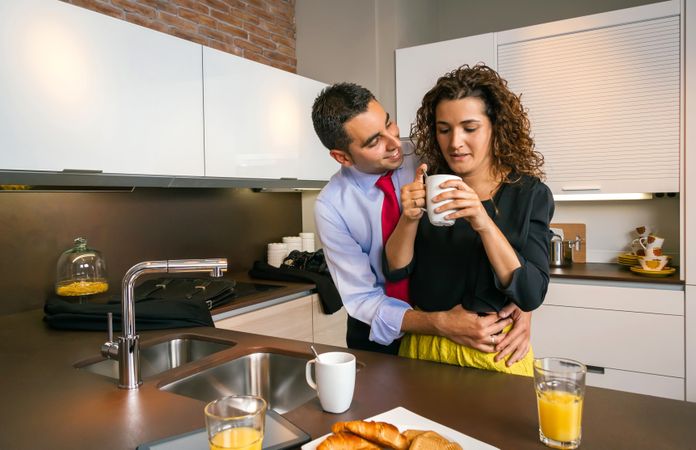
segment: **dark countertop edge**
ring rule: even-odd
[[[551,279],[557,278],[570,279],[596,280],[621,282],[648,283],[659,285],[670,285],[683,286],[685,282],[679,279],[680,272],[678,267],[674,274],[667,277],[655,277],[643,276],[630,271],[629,268],[616,263],[575,263],[569,267],[555,268],[551,268],[550,273]]]

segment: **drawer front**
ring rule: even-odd
[[[557,282],[550,282],[544,305],[570,306],[584,308],[590,308],[629,311],[661,314],[684,315],[684,292],[682,288],[678,290],[622,287],[594,285],[572,284]]]
[[[661,397],[679,400],[684,400],[685,394],[685,382],[683,378],[671,377],[641,373],[610,369],[605,369],[603,374],[595,373],[588,373],[586,382],[588,386],[592,386]]]
[[[312,299],[310,295],[299,299],[235,316],[215,322],[215,326],[219,328],[283,338],[312,342]]]
[[[593,366],[684,378],[684,319],[680,316],[653,314],[544,305],[533,313],[532,328],[532,340],[536,356],[552,356],[567,357]]]

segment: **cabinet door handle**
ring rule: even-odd
[[[603,367],[598,366],[586,365],[587,371],[588,373],[599,374],[604,374],[605,372],[605,368]]]
[[[75,169],[65,168],[60,172],[64,173],[77,174],[99,174],[103,173],[103,170],[99,169]]]
[[[578,185],[580,186],[564,186],[560,189],[563,191],[597,191],[601,190],[601,186],[593,185],[588,185],[584,186]]]

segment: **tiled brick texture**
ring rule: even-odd
[[[295,32],[295,0],[61,0],[66,2],[195,42],[291,72],[296,73]]]

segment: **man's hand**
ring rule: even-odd
[[[492,353],[496,351],[495,344],[500,337],[499,333],[507,326],[513,322],[511,318],[501,318],[495,314],[491,314],[484,316],[479,316],[477,313],[464,309],[460,304],[448,311],[438,313],[436,324],[439,331],[439,335],[446,337],[455,342],[488,353]]]
[[[515,305],[511,303],[503,308],[498,314],[498,318],[512,318],[513,322],[513,328],[506,334],[504,334],[502,339],[494,348],[498,353],[495,358],[496,363],[501,360],[510,355],[506,362],[506,366],[509,367],[525,357],[530,348],[531,324],[532,312],[524,312]]]

